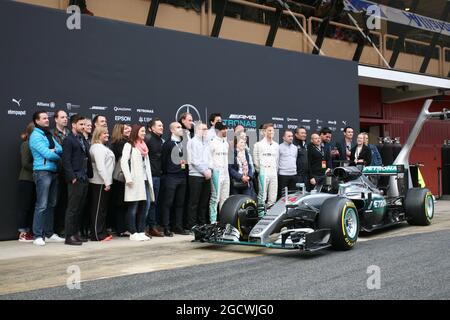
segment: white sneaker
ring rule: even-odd
[[[49,238],[45,237],[45,241],[49,242],[60,243],[65,242],[65,239],[60,237],[55,233]]]
[[[139,236],[142,240],[143,241],[147,241],[151,239],[147,236],[146,236],[144,232],[140,233],[139,232]]]
[[[43,239],[44,238],[38,237],[40,238],[35,239],[33,242],[34,245],[41,246],[45,246],[46,243],[45,242]]]
[[[132,241],[143,241],[140,236],[139,233],[136,232],[136,233],[131,234],[129,238]]]

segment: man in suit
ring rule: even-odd
[[[85,122],[85,118],[79,115],[72,115],[71,120],[72,132],[66,138],[63,143],[63,152],[62,157],[65,176],[68,187],[68,202],[65,220],[65,244],[70,245],[80,245],[88,240],[80,238],[79,234],[80,228],[80,221],[81,215],[86,203],[89,182],[89,178],[93,177],[92,165],[89,152],[89,146],[87,142],[84,138],[83,133]]]
[[[344,136],[342,141],[336,143],[336,147],[338,148],[339,154],[339,159],[343,161],[350,161],[351,154],[351,150],[355,145],[355,143],[353,139],[354,133],[354,131],[352,127],[348,126],[343,129],[343,136]]]
[[[326,173],[331,170],[329,166],[331,153],[327,153],[322,143],[321,137],[317,133],[311,134],[311,142],[308,146],[308,160],[309,174],[310,184],[315,187],[315,186],[323,184],[325,177]]]

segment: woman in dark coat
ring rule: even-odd
[[[350,165],[355,166],[360,166],[358,165],[366,166],[371,164],[372,156],[371,151],[368,146],[367,147],[364,143],[364,134],[360,133],[357,138],[357,145],[352,148],[351,151]]]
[[[246,147],[246,141],[240,138],[235,142],[234,157],[234,163],[229,165],[229,172],[231,180],[231,188],[230,193],[234,195],[239,194],[247,195],[254,198],[256,197],[253,186],[253,172],[252,167],[250,161],[250,156]]]

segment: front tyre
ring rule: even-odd
[[[233,195],[228,198],[224,203],[219,214],[219,221],[220,225],[224,227],[229,224],[239,230],[241,240],[247,240],[250,232],[259,219],[257,211],[257,204],[254,199],[248,196],[244,195]]]
[[[333,249],[343,251],[352,249],[357,240],[360,228],[359,218],[357,209],[354,203],[349,199],[341,197],[336,197],[325,200],[320,209],[318,220],[318,225],[320,229],[330,229],[331,233],[331,244]]]
[[[430,225],[432,219],[434,215],[434,200],[432,194],[428,189],[424,188],[413,188],[408,190],[406,195],[405,202],[405,209],[407,220],[410,225],[425,226]]]

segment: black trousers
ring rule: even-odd
[[[88,188],[89,184],[86,182],[82,182],[78,181],[74,184],[68,183],[68,202],[66,214],[65,219],[65,237],[67,238],[78,234],[80,230],[80,222],[82,213],[85,207],[88,192]]]
[[[58,179],[58,189],[57,202],[56,206],[54,210],[54,231],[58,234],[62,234],[64,230],[65,222],[65,215],[67,208],[68,199],[67,190],[67,185],[64,179],[64,174],[59,172]]]
[[[127,215],[128,204],[124,201],[125,183],[117,180],[113,180],[113,182],[110,193],[111,192],[107,217],[107,223],[108,225],[109,216],[113,216],[112,220],[116,221],[115,222],[116,233],[119,234],[125,232],[128,228],[126,219]]]
[[[30,232],[33,224],[33,218],[36,199],[36,188],[34,182],[30,181],[19,180],[18,188],[20,197],[18,204],[17,219],[19,232]]]
[[[287,186],[289,191],[294,190],[296,190],[296,184],[298,181],[298,177],[297,175],[287,176],[282,175],[278,175],[278,198],[284,197],[285,190],[284,190]]]
[[[207,180],[203,177],[189,176],[189,184],[190,196],[188,200],[189,205],[188,206],[189,208],[185,225],[187,229],[191,229],[194,225],[199,224],[206,224],[209,214],[208,215],[209,200],[211,192],[211,181]]]
[[[187,180],[185,175],[180,176],[176,175],[165,175],[164,178],[164,191],[162,199],[162,209],[161,211],[162,227],[169,228],[170,218],[170,212],[173,205],[174,209],[174,220],[172,224],[174,228],[181,229],[183,228],[183,215],[185,199],[187,183]]]
[[[91,231],[90,236],[92,241],[100,241],[108,236],[106,229],[106,221],[108,209],[109,200],[111,191],[104,191],[105,185],[91,184],[90,185],[89,191],[90,195],[90,229]]]

